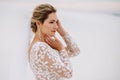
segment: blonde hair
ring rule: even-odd
[[[55,12],[56,12],[56,10],[52,5],[48,4],[41,4],[39,5],[34,9],[33,14],[31,20],[31,27],[33,32],[35,33],[37,31],[36,20],[40,21],[41,23],[45,23],[44,22],[48,17],[49,14]]]

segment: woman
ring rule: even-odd
[[[79,51],[79,49],[75,42],[73,42],[71,37],[70,36],[63,28],[56,14],[56,10],[52,5],[48,4],[42,4],[38,6],[37,6],[34,10],[31,21],[31,25],[32,31],[33,31],[35,35],[33,40],[30,45],[28,53],[30,54],[28,55],[30,66],[37,80],[64,80],[66,78],[71,78],[72,76],[72,70],[71,65],[69,59],[69,58],[73,56],[78,55]],[[55,35],[56,32],[58,32],[64,40],[66,44],[66,48]]]

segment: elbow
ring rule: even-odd
[[[70,79],[68,78],[72,78],[72,71],[69,71],[65,73],[64,76],[64,77]]]
[[[72,77],[72,70],[67,70],[63,69],[65,70],[58,74],[62,77],[65,78],[67,78],[68,79]]]
[[[80,54],[80,47],[78,45],[76,48],[76,54]]]
[[[73,48],[73,52],[77,55],[80,54],[80,48],[77,44],[74,49]]]
[[[72,72],[70,72],[67,77],[68,78],[72,78]]]
[[[78,47],[77,54],[80,54],[80,49]]]
[[[76,55],[80,54],[80,48],[76,48]]]
[[[77,49],[73,52],[71,53],[75,54],[71,56],[76,56],[80,54],[80,49],[79,48],[75,48]]]
[[[73,77],[72,76],[72,72],[73,74],[72,68],[68,69],[67,70],[64,74],[64,77],[69,78]]]
[[[68,78],[67,79],[72,77],[72,73],[73,71],[71,67],[69,66],[71,65],[66,66],[68,65],[64,66],[64,68],[60,68],[56,70],[58,71],[55,71],[59,74],[58,75],[64,78]]]
[[[81,48],[78,47],[74,48],[71,52],[73,53],[71,54],[75,54],[72,56],[76,56],[80,54],[80,49]]]

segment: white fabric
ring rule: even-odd
[[[77,55],[79,53],[79,49],[75,42],[73,41],[71,37],[68,34],[63,37],[63,38],[66,43],[67,47],[64,49],[60,51],[58,51],[50,47],[49,45],[44,42],[36,42],[32,47],[30,51],[30,66],[33,72],[36,77],[37,80],[64,80],[64,78],[70,78],[72,75],[72,71],[71,64],[69,60],[70,57],[73,56]]]

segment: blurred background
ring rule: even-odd
[[[0,80],[35,80],[33,75],[29,67],[27,60],[27,47],[31,38],[30,27],[30,20],[32,13],[33,9],[39,4],[44,3],[49,3],[56,7],[58,16],[61,21],[61,22],[65,28],[78,44],[80,47],[81,51],[80,55],[73,58],[71,58],[71,60],[73,67],[73,76],[70,80],[120,80],[120,0],[0,0],[0,75]]]

